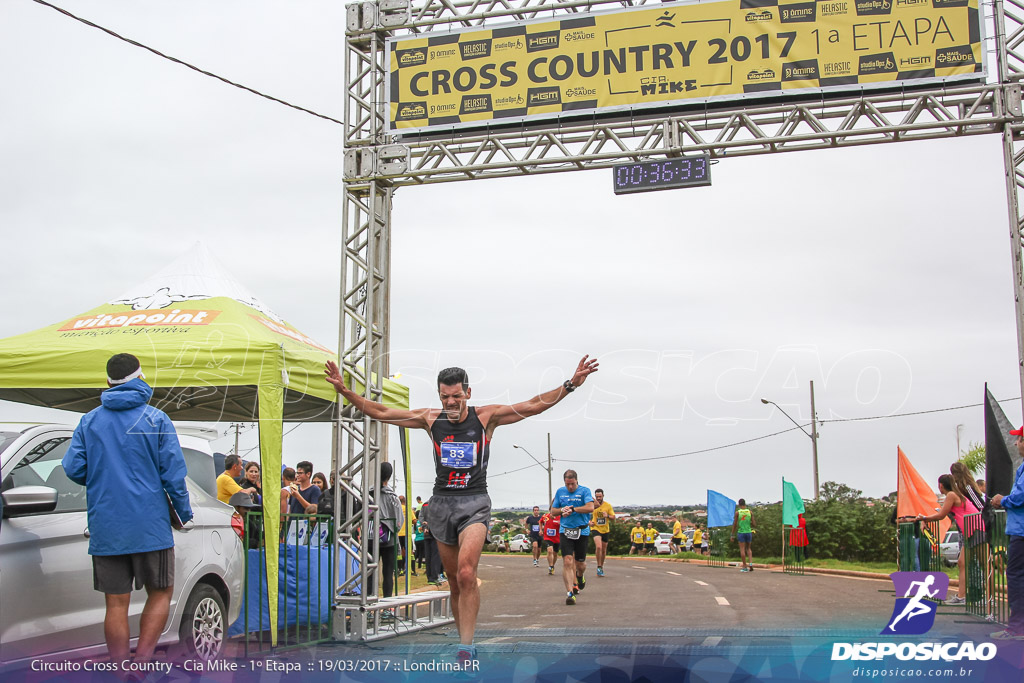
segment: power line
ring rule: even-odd
[[[734,447],[773,437],[810,426],[809,423],[784,430],[754,438],[709,448],[670,455],[611,460],[552,459],[557,461],[585,463],[590,464],[604,464],[651,461],[669,459],[717,451]],[[844,422],[878,420],[937,413],[972,408],[981,407],[985,403],[980,403],[944,408],[886,415],[852,418],[838,418],[818,421],[819,424]],[[997,400],[997,403],[1002,403],[1019,400],[1021,396],[1009,399]]]
[[[272,101],[311,115],[340,125],[344,125],[342,121],[288,102],[217,75],[131,39],[123,36],[111,30],[71,13],[64,9],[49,3],[44,0],[32,0],[37,3],[50,8],[86,25],[104,32],[122,41],[150,52],[160,57],[232,86]]]
[[[850,418],[839,418],[819,420],[819,424],[838,422],[867,421],[938,413],[971,408],[982,407],[985,403],[977,403],[952,407],[920,411],[877,416]],[[998,403],[1020,400],[1021,396],[1009,399],[997,400]]]
[[[655,456],[644,458],[632,458],[617,460],[597,460],[561,459],[552,459],[568,462],[594,464],[633,462],[640,462],[675,458],[721,450],[762,440],[800,429],[800,427],[793,427],[781,431],[745,440],[710,448],[663,456]]]

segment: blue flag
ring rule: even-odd
[[[736,507],[736,502],[720,493],[709,489],[707,492],[707,510],[708,512],[707,523],[708,528],[717,527],[731,526],[734,520],[734,515]]]

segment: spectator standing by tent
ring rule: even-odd
[[[106,362],[107,389],[101,395],[101,406],[85,415],[77,426],[61,464],[70,481],[86,486],[89,552],[92,557],[94,588],[105,595],[104,637],[112,663],[128,662],[130,647],[129,609],[132,587],[145,587],[148,596],[139,621],[139,635],[134,662],[148,663],[169,616],[174,580],[174,544],[168,500],[182,523],[187,523],[193,517],[185,481],[187,469],[173,423],[165,413],[148,405],[154,390],[145,383],[139,360],[131,354],[116,354]]]

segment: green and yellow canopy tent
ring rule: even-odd
[[[100,405],[100,394],[105,388],[105,363],[114,353],[131,353],[140,359],[146,382],[155,389],[151,403],[176,420],[219,421],[258,421],[262,484],[266,500],[279,498],[283,421],[332,422],[336,416],[336,392],[324,379],[324,362],[337,358],[335,353],[292,327],[234,280],[211,252],[198,243],[188,253],[127,293],[91,310],[39,330],[0,340],[0,399],[85,413]],[[267,542],[267,579],[272,644],[277,645],[278,544]],[[385,379],[383,403],[408,408],[408,388]],[[263,508],[266,539],[279,539],[280,513],[277,505]]]

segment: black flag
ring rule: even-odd
[[[1009,431],[1015,428],[1006,417],[1000,406],[985,384],[985,436],[986,458],[986,494],[990,497],[997,494],[1008,495],[1012,489],[1014,482],[1014,473],[1021,463],[1021,457],[1018,453],[1015,442],[1016,438],[1009,435]]]

